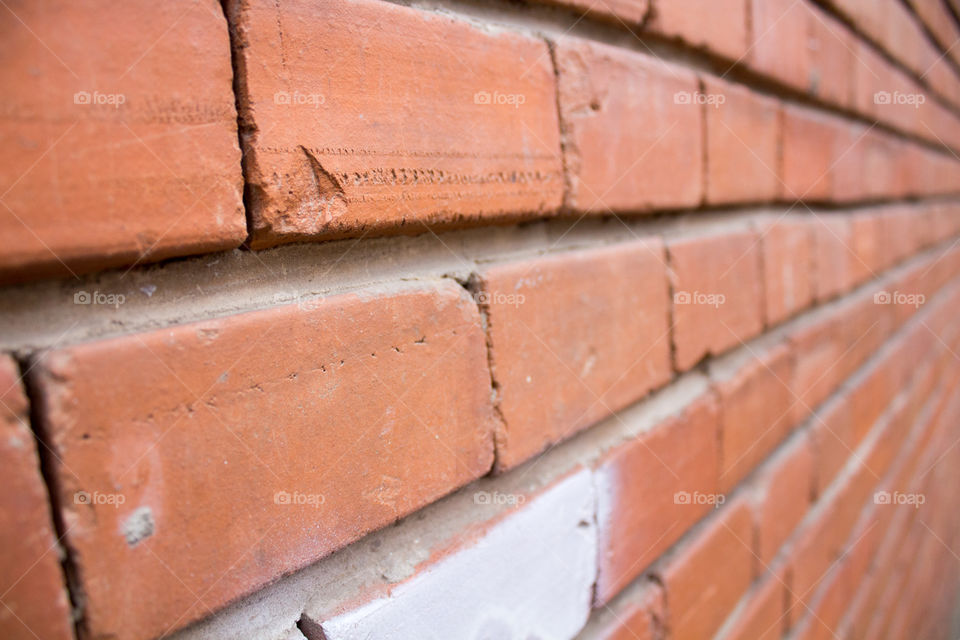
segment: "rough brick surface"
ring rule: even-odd
[[[29,426],[28,407],[16,365],[9,356],[0,353],[0,480],[4,489],[0,503],[0,549],[0,593],[3,606],[0,610],[0,636],[14,640],[33,638],[64,640],[73,638],[70,606],[59,561],[58,538],[53,528],[47,491],[40,473],[40,463],[33,434]]]
[[[422,232],[425,224],[449,225],[460,221],[549,214],[559,206],[563,187],[554,80],[546,43],[506,32],[488,33],[447,17],[369,0],[298,0],[278,6],[266,0],[229,3],[232,27],[237,33],[241,93],[240,101],[254,247],[311,238],[328,238],[397,229]]]
[[[668,297],[664,251],[661,242],[650,239],[625,243],[618,246],[517,262],[491,268],[482,275],[481,292],[477,294],[487,314],[493,376],[503,421],[497,437],[498,468],[510,468],[581,429],[641,398],[647,391],[666,382],[671,376],[669,346]],[[626,274],[642,274],[639,280]]]
[[[67,540],[80,571],[87,600],[86,618],[90,633],[145,638],[182,625],[401,516],[486,472],[492,463],[493,415],[480,320],[473,302],[452,282],[358,296],[351,294],[217,320],[62,349],[48,354],[36,368],[43,393],[44,415],[60,460],[56,468],[64,519],[70,528]],[[119,592],[138,596],[137,600],[117,600]],[[79,491],[93,499],[75,501]]]
[[[753,588],[745,597],[746,603],[742,610],[738,610],[719,636],[723,640],[778,640],[785,627],[783,615],[785,592],[788,586],[781,576],[772,574],[767,576],[763,582]]]
[[[0,230],[6,248],[0,258],[0,282],[19,281],[239,246],[246,234],[241,198],[242,188],[227,27],[215,1],[154,3],[137,0],[113,8],[107,15],[94,15],[84,3],[20,3],[8,8],[0,33],[0,82],[5,88],[0,120]]]
[[[774,100],[760,96],[728,83],[709,79],[704,84],[704,91],[708,101],[715,100],[716,104],[706,103],[707,149],[706,200],[712,204],[765,201],[774,199],[781,190],[778,172],[778,148],[780,132],[779,106]]]
[[[789,447],[772,459],[759,480],[758,521],[758,555],[761,562],[768,566],[780,548],[806,514],[813,494],[814,453],[809,441],[803,437],[791,442]]]
[[[746,362],[717,366],[715,387],[719,398],[721,414],[721,468],[719,483],[722,491],[727,491],[738,483],[786,436],[793,424],[793,396],[790,386],[794,356],[787,346],[782,344],[762,352],[751,349]]]
[[[830,199],[833,193],[832,173],[836,155],[834,149],[837,144],[838,127],[842,126],[837,119],[819,114],[814,111],[790,105],[783,105],[783,132],[781,161],[782,197],[788,201],[821,201]]]
[[[93,13],[90,0],[0,0],[0,238],[0,481],[0,637],[99,640],[354,640],[424,638],[480,640],[792,640],[956,637],[960,506],[960,186],[960,0],[551,0],[449,3],[364,0],[135,0]]]
[[[718,452],[716,446],[718,416],[716,402],[707,394],[684,409],[683,413],[654,426],[650,431],[606,455],[597,470],[600,562],[596,596],[599,603],[605,603],[684,533],[693,524],[716,504],[716,479],[718,471]]]
[[[675,366],[680,370],[689,369],[707,354],[718,354],[760,332],[762,327],[762,278],[760,266],[760,248],[757,235],[753,232],[730,231],[699,237],[679,239],[667,243],[673,279],[673,331]]]
[[[752,522],[749,509],[742,501],[726,506],[720,517],[710,522],[708,527],[677,552],[662,571],[662,580],[666,587],[671,633],[678,638],[705,638],[713,636],[751,582],[753,576],[752,543]]]
[[[702,108],[697,102],[698,90],[695,75],[686,69],[663,63],[659,59],[564,36],[554,46],[559,79],[559,100],[564,137],[564,158],[569,184],[567,205],[577,211],[599,213],[696,206],[701,200]]]
[[[571,9],[579,13],[588,15],[620,25],[627,25],[628,28],[641,23],[647,14],[650,7],[650,0],[537,0],[548,4],[552,4]]]
[[[813,295],[812,285],[813,269],[813,227],[807,219],[781,218],[758,225],[762,253],[765,311],[765,321],[768,327],[778,323],[810,305]]]
[[[809,7],[804,2],[794,2],[790,0],[750,0],[752,35],[749,64],[758,71],[795,88],[806,89],[809,78],[810,60],[808,42]],[[784,51],[790,51],[791,55],[784,55]]]
[[[746,54],[748,46],[748,21],[747,0],[655,0],[653,16],[647,26],[651,30],[668,37],[677,38],[695,47],[701,47],[732,60],[738,61]]]

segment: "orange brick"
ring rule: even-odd
[[[745,606],[734,614],[734,619],[725,625],[724,630],[717,636],[718,640],[778,640],[784,628],[784,606],[786,585],[781,577],[771,574],[761,583],[755,586],[747,593]]]
[[[597,603],[605,603],[636,577],[691,526],[712,508],[711,499],[715,496],[718,467],[717,435],[718,419],[716,404],[711,395],[705,395],[686,408],[681,415],[667,419],[633,441],[619,447],[606,455],[596,468],[597,483],[600,488],[598,509],[599,565],[596,593]]]
[[[787,336],[794,354],[794,374],[792,388],[795,405],[795,421],[799,422],[804,419],[824,401],[836,388],[842,380],[840,362],[844,357],[845,346],[841,342],[841,336],[836,317],[832,314],[821,314]]]
[[[18,281],[237,247],[246,235],[228,32],[217,1],[155,3],[136,0],[112,7],[109,16],[100,15],[83,2],[19,3],[7,13],[0,43],[0,86],[4,87],[4,107],[0,116],[0,231],[5,247],[0,257],[0,282]]]
[[[554,46],[559,79],[559,101],[564,134],[565,167],[569,175],[568,206],[577,211],[600,213],[697,206],[702,199],[702,105],[698,104],[697,80],[693,72],[666,64],[656,59],[611,46],[563,37]]]
[[[677,38],[695,47],[699,47],[732,60],[737,61],[747,53],[748,43],[747,0],[655,0],[652,18],[646,26],[649,30],[668,37]]]
[[[829,404],[815,412],[811,421],[811,440],[816,453],[816,471],[815,476],[816,492],[821,495],[834,479],[847,461],[853,454],[852,416],[849,401],[843,398]]]
[[[673,297],[675,365],[680,371],[690,369],[707,354],[718,354],[758,334],[762,328],[762,287],[760,265],[760,249],[755,232],[729,231],[707,236],[675,239],[667,243],[673,277]]]
[[[650,0],[537,0],[543,2],[573,9],[578,12],[611,22],[622,27],[625,24],[629,26],[638,25],[642,22],[649,9]]]
[[[960,55],[952,47],[960,37],[960,32],[957,28],[956,23],[942,0],[909,0],[910,4],[914,9],[924,24],[933,34],[942,51],[946,52],[955,61],[960,63]]]
[[[706,110],[707,150],[706,200],[712,204],[770,201],[779,196],[781,183],[778,174],[779,108],[777,101],[756,94],[742,87],[715,80],[709,79],[704,82],[707,99],[723,100],[719,105],[708,104]]]
[[[774,221],[761,223],[758,229],[761,241],[765,302],[765,321],[768,326],[780,323],[812,303],[813,249],[813,227],[807,219],[780,218]]]
[[[853,444],[859,443],[874,426],[876,422],[887,407],[897,390],[890,387],[887,368],[893,363],[889,360],[883,360],[866,377],[849,391],[849,400],[851,404],[851,417],[853,429]]]
[[[810,441],[805,437],[794,441],[788,448],[771,459],[758,480],[759,489],[758,512],[758,555],[763,565],[769,565],[783,544],[806,514],[810,504],[813,485],[814,467],[814,457]]]
[[[491,465],[494,421],[483,334],[475,304],[458,285],[446,281],[432,285],[403,285],[359,295],[344,294],[295,306],[287,306],[58,349],[47,354],[34,369],[42,396],[42,413],[59,457],[55,467],[63,513],[86,599],[85,620],[92,635],[152,638],[195,619],[401,517],[487,472]],[[94,499],[77,500],[80,491]]]
[[[878,272],[884,270],[884,252],[881,223],[880,217],[873,212],[867,211],[850,216],[850,245],[851,253],[849,262],[852,284],[857,285],[865,281],[878,277]]]
[[[750,8],[753,40],[748,62],[756,71],[802,91],[808,90],[810,59],[808,47],[809,8],[806,4],[789,0],[751,0]]]
[[[750,354],[736,362],[723,363],[711,368],[721,408],[721,460],[720,487],[723,492],[729,491],[766,457],[787,434],[793,425],[793,397],[790,386],[793,356],[788,346],[782,344],[757,354],[753,349]]]
[[[849,202],[867,199],[869,194],[868,178],[865,174],[870,150],[869,131],[860,123],[842,123],[837,130],[832,151],[832,199],[841,202]]]
[[[0,482],[4,488],[0,502],[0,549],[0,590],[4,607],[0,611],[0,636],[13,640],[39,638],[57,640],[73,638],[70,602],[67,597],[58,554],[58,540],[53,528],[49,506],[49,497],[41,475],[34,435],[29,426],[28,405],[15,363],[6,355],[0,355]]]
[[[817,301],[822,302],[848,290],[852,285],[852,271],[851,262],[853,255],[850,224],[848,218],[837,214],[824,213],[816,216],[814,222],[814,290]]]
[[[608,247],[516,262],[491,268],[482,274],[480,298],[487,313],[493,373],[504,423],[497,436],[497,468],[509,469],[581,429],[641,398],[651,389],[668,381],[671,375],[668,322],[669,308],[664,250],[659,240],[647,239]]]
[[[856,46],[856,37],[847,28],[814,5],[810,5],[807,15],[808,38],[807,43],[809,65],[806,88],[811,93],[832,104],[848,107],[852,105],[854,78],[856,73],[861,69],[854,53]],[[794,29],[789,25],[774,27],[774,32]],[[797,53],[787,49],[782,55],[791,56]]]
[[[667,592],[666,596],[672,638],[711,638],[747,589],[752,579],[753,556],[751,548],[752,524],[749,508],[741,501],[724,507],[716,519],[687,546],[679,550],[663,570],[662,580]]]
[[[509,32],[488,33],[446,16],[368,0],[294,0],[277,7],[272,0],[235,1],[227,2],[232,27],[238,34],[239,95],[254,248],[310,238],[326,238],[395,231],[422,232],[425,225],[441,226],[470,221],[549,214],[559,207],[563,189],[554,79],[546,43]]]
[[[582,635],[599,640],[658,640],[662,638],[665,619],[665,606],[662,589],[657,583],[651,581],[629,587],[629,593],[624,593],[613,602],[598,610]]]
[[[811,109],[789,105],[783,105],[782,195],[788,201],[828,201],[832,194],[832,179],[834,152],[839,125],[837,119],[823,115]]]

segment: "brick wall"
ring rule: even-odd
[[[391,2],[358,0],[9,1],[0,10],[0,234],[0,479],[0,638],[348,640],[381,638],[556,639],[956,638],[960,633],[960,52],[960,4],[945,0],[604,0]]]

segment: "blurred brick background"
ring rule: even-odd
[[[567,639],[960,638],[960,3],[953,0],[239,0],[0,0],[0,480],[0,637],[14,639]]]

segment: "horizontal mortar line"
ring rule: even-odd
[[[156,265],[142,265],[130,271],[115,269],[86,277],[79,281],[44,281],[0,288],[0,348],[25,358],[39,349],[166,328],[340,294],[419,281],[428,282],[451,276],[462,282],[488,264],[620,244],[642,238],[675,238],[738,226],[784,214],[788,207],[766,206],[687,211],[678,214],[575,219],[562,217],[508,226],[490,226],[408,236],[342,240],[320,243],[292,244],[255,252],[238,250],[179,259]],[[960,203],[960,199],[940,197],[813,210],[827,217],[840,213],[875,212],[907,206],[918,208]],[[75,295],[125,296],[122,304],[75,304]],[[794,207],[784,220],[810,220],[810,213]]]
[[[424,3],[413,0],[381,0],[387,3],[463,20],[479,28],[488,29],[499,27],[535,38],[549,38],[566,35],[630,50],[648,57],[654,57],[721,80],[721,67],[725,81],[744,86],[758,94],[792,104],[813,107],[869,125],[875,125],[878,129],[947,155],[941,143],[869,117],[844,106],[829,103],[752,70],[743,62],[737,63],[694,47],[684,46],[667,37],[644,31],[638,25],[632,33],[621,25],[588,14],[581,19],[578,11],[562,7],[525,5],[519,6],[506,0],[430,0]],[[928,91],[954,118],[960,125],[960,107],[945,103],[937,92]],[[921,90],[927,88],[910,73],[910,77]],[[843,22],[829,11],[823,11],[845,28]],[[575,26],[569,27],[571,19],[578,21]],[[490,25],[485,20],[496,21]]]
[[[952,101],[949,96],[941,93],[929,82],[920,77],[907,63],[894,56],[886,47],[861,28],[859,24],[847,16],[841,8],[832,6],[832,0],[811,0],[810,4],[820,9],[842,25],[861,41],[867,44],[881,57],[907,75],[919,85],[928,88],[933,96],[944,106],[956,114],[960,114],[960,105]],[[907,2],[905,8],[913,17],[913,21],[923,33],[926,40],[934,52],[947,61],[956,82],[960,82],[960,69],[936,41],[932,39],[924,22]]]
[[[369,558],[368,545],[384,554],[402,548],[408,540],[424,537],[443,548],[461,532],[507,514],[509,507],[494,505],[479,511],[471,497],[475,491],[534,494],[547,488],[582,467],[590,468],[605,452],[638,438],[637,419],[630,414],[658,402],[671,404],[673,416],[698,397],[688,398],[680,407],[673,396],[684,386],[703,387],[704,375],[695,369],[674,378],[670,382],[624,409],[580,432],[537,457],[501,475],[488,475],[420,509],[391,527],[380,529],[251,595],[231,603],[224,609],[177,634],[175,640],[198,640],[205,637],[203,629],[228,615],[245,619],[244,608],[259,606],[267,591],[286,601],[295,600],[305,607],[317,597],[307,584],[312,580],[329,587],[323,576],[337,574],[338,561],[352,567],[358,558]],[[816,411],[838,399],[892,351],[897,340],[922,321],[960,286],[960,276],[955,276],[937,291],[929,303],[888,337],[880,348],[868,358],[813,410]],[[935,259],[939,245],[916,255],[910,260],[848,293],[789,321],[781,330],[786,334],[791,326],[801,326],[815,313],[839,308],[929,259]],[[761,467],[807,433],[816,420],[811,415],[792,430],[729,494],[734,499],[747,490]],[[659,562],[689,542],[710,523],[708,513],[691,527],[654,562]],[[746,351],[771,333],[766,333],[733,351]],[[340,602],[351,594],[338,592],[331,602]],[[437,523],[445,523],[447,534],[437,535]],[[824,492],[811,507],[812,512],[829,492]],[[619,593],[623,593],[650,571],[646,571]],[[869,434],[857,448],[870,439]],[[464,513],[465,504],[471,507]]]
[[[939,41],[932,29],[919,13],[918,13],[910,2],[905,2],[904,5],[908,12],[912,15],[914,20],[919,26],[925,37],[944,61],[949,65],[956,76],[960,81],[960,64],[952,56],[949,49],[945,48]],[[960,38],[960,31],[955,27],[955,31]],[[944,7],[947,13],[951,13],[949,7]],[[952,17],[948,19],[952,20]]]
[[[798,425],[728,493],[726,503],[732,503],[742,496],[748,496],[766,464],[808,435],[817,422],[816,415],[821,409],[848,396],[855,383],[868,375],[895,348],[891,345],[922,321],[941,302],[960,286],[960,276],[956,276],[935,294],[937,299],[920,314],[914,316],[887,339],[879,350],[873,354],[813,410],[813,414]],[[813,522],[829,508],[830,499],[840,494],[843,484],[854,472],[881,434],[884,427],[900,408],[899,404],[910,393],[903,388],[891,401],[873,424],[869,432],[856,446],[829,485],[815,500],[791,534],[781,545],[769,566],[780,567],[788,560],[790,547],[800,539],[805,526]],[[712,522],[714,512],[710,512],[685,531],[681,537],[651,563],[648,568],[621,590],[607,605],[613,607],[616,598],[645,581],[648,574],[696,539]],[[925,400],[920,414],[930,418],[932,404],[948,391],[945,384],[938,384]],[[878,483],[878,487],[894,476],[898,468],[893,465]],[[910,440],[914,446],[920,434],[911,433]],[[593,615],[603,610],[594,608]],[[935,359],[925,364],[932,365]]]

